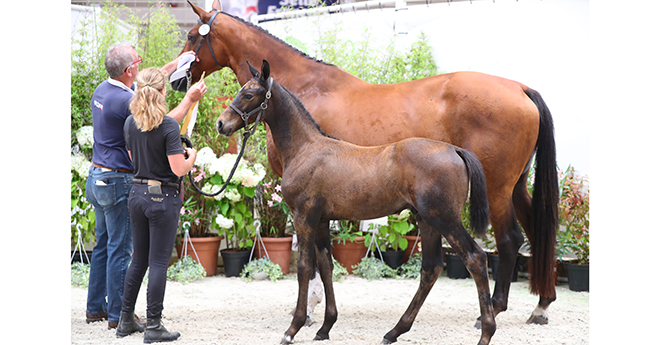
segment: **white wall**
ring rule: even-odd
[[[564,170],[570,163],[582,174],[589,174],[589,127],[588,122],[590,109],[587,96],[590,85],[587,77],[588,63],[589,2],[585,0],[493,0],[483,1],[442,3],[410,6],[406,11],[372,8],[368,11],[350,11],[330,15],[264,22],[259,25],[282,39],[292,36],[306,44],[311,44],[318,35],[318,30],[328,30],[339,24],[346,39],[359,40],[363,38],[367,29],[371,38],[385,45],[393,40],[398,46],[407,47],[423,31],[429,38],[435,59],[440,71],[449,72],[468,70],[491,74],[519,81],[540,92],[551,110],[555,123],[559,167]],[[402,30],[408,34],[394,35]]]

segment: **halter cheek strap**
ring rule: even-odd
[[[208,26],[208,29],[202,29],[202,31],[207,31],[204,33],[199,32],[202,38],[195,51],[195,56],[197,56],[199,50],[205,39],[206,40],[213,59],[218,66],[222,68],[223,66],[219,64],[214,54],[214,52],[210,43],[210,29],[216,16],[221,12],[216,9],[213,9],[212,12],[214,12],[209,20],[208,24],[203,23],[199,18],[198,23],[203,26],[206,25]]]

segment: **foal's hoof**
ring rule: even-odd
[[[324,334],[317,333],[313,340],[316,341],[325,340],[329,340],[329,336],[328,334],[322,335]]]
[[[291,336],[287,335],[285,335],[282,340],[281,339],[280,345],[288,345],[293,344],[293,338]]]
[[[475,323],[474,328],[475,326],[475,328],[480,330],[482,328],[481,317],[479,317]]]
[[[549,320],[547,316],[543,315],[538,315],[532,314],[526,323],[528,324],[532,324],[545,325],[549,323]]]
[[[381,341],[380,345],[387,345],[392,344],[396,341],[391,341],[385,338],[383,338],[382,343]]]

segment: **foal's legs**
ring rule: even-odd
[[[333,266],[331,252],[331,244],[329,228],[329,222],[322,222],[318,228],[316,236],[316,257],[320,274],[324,287],[326,302],[324,321],[322,326],[317,333],[314,340],[325,340],[329,339],[329,332],[336,321],[338,316],[332,282],[332,278]]]
[[[382,344],[390,344],[396,342],[400,335],[409,331],[423,303],[431,289],[443,270],[442,263],[442,237],[439,232],[434,230],[425,222],[419,217],[417,217],[420,230],[422,245],[422,263],[420,283],[418,289],[409,306],[394,328],[385,335]]]
[[[297,264],[297,277],[299,288],[297,303],[293,319],[280,344],[292,344],[294,337],[306,321],[306,313],[308,298],[308,286],[315,267],[313,263],[316,259],[316,253],[314,241],[315,234],[312,231],[306,220],[301,220],[298,216],[294,216],[294,225],[297,231],[299,250],[299,258]]]
[[[451,246],[462,259],[475,282],[478,292],[480,306],[481,320],[481,337],[478,345],[488,345],[496,329],[495,318],[488,279],[487,264],[487,257],[486,255],[467,232],[460,222],[460,218],[451,225],[436,218],[428,221],[437,229],[441,229],[443,234]]]

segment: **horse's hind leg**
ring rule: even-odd
[[[429,222],[443,231],[443,234],[451,246],[462,259],[471,275],[477,287],[480,305],[481,321],[481,337],[478,345],[487,345],[494,334],[496,329],[495,318],[488,279],[487,264],[487,256],[470,236],[460,222],[460,219],[453,222],[455,224],[445,226],[441,220],[437,219],[437,222]]]
[[[316,238],[316,254],[319,270],[324,288],[326,300],[326,306],[324,320],[323,324],[315,336],[314,340],[325,340],[329,339],[329,331],[333,326],[337,319],[337,311],[335,298],[333,289],[332,278],[333,266],[331,254],[329,228],[329,222],[320,223]]]
[[[527,179],[528,173],[524,172],[514,189],[513,198],[513,202],[517,218],[526,233],[528,238],[534,238],[533,216],[532,201],[527,188]],[[550,304],[556,300],[556,293],[546,296],[540,294],[539,303],[526,323],[541,324],[547,324],[549,321],[547,310]]]
[[[416,293],[407,309],[394,328],[385,335],[382,344],[390,344],[396,342],[400,335],[409,331],[422,305],[434,284],[442,272],[442,237],[438,231],[435,231],[418,216],[418,222],[420,229],[422,245],[423,249],[422,254],[422,263],[420,284]]]

